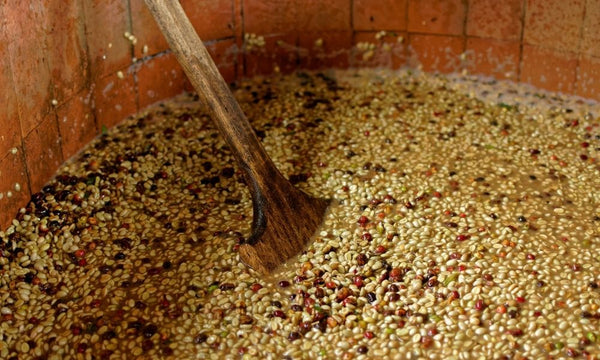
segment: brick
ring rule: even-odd
[[[140,64],[139,68],[136,72],[138,81],[139,107],[144,108],[158,101],[172,97],[184,91],[185,75],[181,67],[172,53],[158,55],[158,56],[149,59]]]
[[[465,4],[462,0],[409,0],[408,11],[408,31],[429,34],[456,35],[462,35],[464,31],[464,26],[466,13]]]
[[[234,35],[234,8],[232,0],[182,0],[181,4],[188,18],[194,27],[199,36],[204,42],[231,37]],[[159,28],[145,4],[143,0],[130,0],[132,14],[136,15],[132,17],[132,31],[138,40],[134,48],[134,53],[137,58],[154,55],[163,52],[169,48],[167,43]],[[144,54],[144,46],[148,48]]]
[[[297,35],[293,34],[287,35],[274,35],[265,37],[265,46],[248,49],[244,49],[244,75],[249,76],[271,74],[276,68],[285,73],[289,73],[296,68],[298,57],[298,50],[296,46]]]
[[[286,35],[296,32],[296,2],[293,0],[243,0],[244,28],[245,33],[252,33],[260,35],[269,35],[273,34]]]
[[[9,43],[8,50],[16,94],[26,94],[26,96],[18,96],[17,100],[21,131],[21,136],[24,137],[42,122],[43,116],[51,110],[52,90],[52,81],[48,61],[47,44],[45,40],[45,33],[46,19],[44,13],[45,9],[41,0],[16,2],[3,8],[4,14],[6,19],[5,28],[7,38],[17,39]]]
[[[507,41],[490,39],[472,38],[467,38],[467,68],[470,73],[491,76],[500,79],[508,79],[516,81],[518,79],[520,47],[519,41]]]
[[[355,30],[366,30],[375,31],[380,30],[405,31],[407,26],[407,10],[408,0],[354,0],[353,5],[353,21]]]
[[[406,65],[408,57],[407,36],[406,32],[401,32],[387,35],[379,39],[377,37],[377,32],[371,31],[369,32],[357,32],[354,38],[353,59],[352,66],[361,67],[383,67],[396,69]],[[375,44],[376,48],[371,54],[356,47],[359,43]]]
[[[468,14],[467,19],[467,35],[472,36],[505,40],[519,40],[521,35],[524,0],[505,0],[501,1],[493,0],[469,0]]]
[[[10,153],[0,159],[0,230],[6,229],[14,218],[20,208],[25,206],[31,195],[29,188],[29,182],[22,148],[20,146],[15,154]],[[19,183],[18,187],[14,186]]]
[[[349,57],[352,40],[352,32],[348,31],[330,31],[322,32],[304,32],[299,35],[299,45],[300,49],[299,54],[300,67],[306,69],[319,69],[336,67],[339,68],[346,68],[349,64]]]
[[[586,55],[593,56],[597,58],[600,57],[600,1],[594,0],[587,0],[585,11],[585,16],[583,26],[583,33],[581,45],[581,52]]]
[[[234,9],[232,0],[182,0],[181,3],[187,15],[198,34],[203,41],[217,40],[234,36]]]
[[[67,160],[76,154],[99,133],[96,127],[94,114],[92,108],[91,98],[89,90],[85,89],[75,95],[64,104],[57,108],[57,118],[61,139],[63,159]]]
[[[13,81],[12,67],[8,56],[0,56],[0,81],[3,91],[0,92],[0,106],[3,110],[0,113],[0,145],[0,158],[4,157],[10,149],[20,143],[21,139],[21,133],[17,102],[17,97]],[[0,30],[0,54],[8,54],[8,39],[5,38],[6,33]],[[0,18],[2,15],[2,9],[0,6]]]
[[[527,0],[526,8],[524,36],[523,40],[524,44],[540,46],[550,49],[555,49],[561,51],[570,51],[577,52],[579,48],[581,24],[584,18],[585,0]]]
[[[30,187],[33,192],[37,192],[52,178],[56,171],[63,162],[59,133],[55,114],[49,114],[40,125],[31,132],[23,141],[27,168],[30,179]]]
[[[305,0],[296,2],[297,12],[296,29],[301,32],[347,31],[351,30],[351,17],[350,10],[351,5],[349,0],[331,0],[327,1],[313,0]]]
[[[144,0],[130,0],[131,13],[135,14],[132,18],[132,32],[137,39],[137,42],[134,46],[134,56],[139,59],[145,56],[151,56],[163,52],[169,48],[167,43],[152,15],[145,5]],[[144,47],[146,47],[146,52],[144,52]]]
[[[534,86],[551,91],[558,91],[568,93],[573,93],[575,89],[577,62],[577,56],[572,53],[553,50],[535,46],[524,45],[521,69],[521,82],[528,83]]]
[[[81,89],[88,86],[89,67],[86,46],[85,28],[82,3],[78,1],[48,1],[45,8],[48,25],[44,35],[48,44],[48,59],[50,72],[52,77],[53,97],[61,104]]]
[[[600,102],[600,58],[587,56],[582,56],[578,67],[577,80],[575,94],[582,97],[593,99]]]
[[[461,71],[464,67],[464,65],[460,58],[464,48],[464,42],[461,37],[449,36],[409,34],[409,65],[413,67],[420,67],[423,71],[430,72],[435,72],[448,73]]]
[[[138,109],[136,89],[133,66],[126,70],[122,70],[123,78],[119,78],[116,74],[112,74],[96,81],[93,91],[93,108],[97,126],[101,131],[104,127],[109,128],[117,124],[130,115],[134,114]]]
[[[132,45],[130,41],[124,37],[124,32],[132,32],[129,23],[129,16],[126,1],[118,0],[82,0],[86,22],[86,33],[89,52],[90,70],[93,81],[104,77],[126,67],[132,63]]]

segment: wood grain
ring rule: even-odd
[[[178,0],[144,0],[175,55],[201,99],[208,107],[211,117],[234,154],[239,166],[243,169],[253,202],[253,212],[252,235],[239,249],[240,258],[245,264],[262,273],[268,273],[289,258],[295,255],[303,249],[321,223],[329,202],[328,200],[314,198],[295,188],[278,170],[260,143],[248,121],[196,32],[185,14]]]

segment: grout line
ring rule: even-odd
[[[298,2],[296,1],[292,3],[294,4],[294,20],[293,33],[295,37],[294,41],[295,45],[295,55],[296,56],[295,63],[295,67],[297,70],[300,66],[300,35],[298,21]],[[274,63],[278,66],[280,65],[276,62]]]
[[[406,27],[405,31],[409,34],[409,4],[411,0],[407,0],[405,3],[405,15],[404,13],[405,21],[405,27]]]
[[[60,163],[58,168],[53,170],[53,175],[67,159],[65,159],[63,148],[63,142],[62,140],[63,138],[61,134],[59,120],[58,112],[55,108],[54,114],[53,112],[54,118],[54,120],[58,135],[58,139],[59,143],[58,145],[60,150]]]
[[[469,8],[469,3],[467,0],[463,0],[462,3],[463,3],[464,13],[463,24],[462,35],[465,39],[466,40],[467,35],[467,31],[468,19],[470,7]]]
[[[350,27],[353,31],[354,29],[354,0],[350,0],[349,2],[350,10],[349,14],[350,16]]]
[[[156,53],[153,53],[149,55],[145,55],[144,57],[136,59],[136,62],[126,66],[119,70],[123,71],[127,71],[133,67],[139,66],[146,62],[163,56],[168,55],[173,53],[171,48],[166,48],[166,49]],[[207,48],[212,45],[229,40],[234,40],[237,38],[234,36],[226,36],[220,38],[207,40],[202,42]],[[104,76],[107,77],[115,74],[108,74]]]
[[[355,67],[355,54],[356,36],[358,32],[355,28],[355,19],[354,15],[355,11],[355,0],[350,0],[350,19],[351,41],[351,45],[349,50],[348,61],[348,67]]]
[[[580,24],[577,50],[578,54],[582,52],[582,45],[584,33],[585,23],[586,18],[588,14],[587,15],[588,10],[587,6],[588,2],[586,1],[583,6],[583,12]]]
[[[247,60],[246,55],[243,48],[244,44],[245,32],[245,23],[244,4],[244,0],[239,0],[240,8],[240,17],[241,21],[240,28],[240,37],[239,41],[241,45],[239,51],[241,55],[242,61],[241,67],[242,67],[241,71],[240,78],[247,76]]]
[[[414,54],[411,48],[412,33],[409,30],[409,10],[410,0],[406,0],[405,5],[405,12],[404,16],[405,20],[405,27],[406,37],[404,43],[404,57],[405,55],[404,65],[409,67],[413,66],[411,65]]]
[[[354,64],[354,53],[353,55],[354,50],[353,50],[356,43],[356,38],[357,30],[355,29],[354,18],[354,13],[355,7],[354,0],[350,0],[350,20],[351,42],[351,46],[349,52],[350,50],[348,57],[348,66],[353,68]]]
[[[20,160],[22,161],[25,172],[28,182],[27,186],[28,186],[30,196],[32,193],[33,195],[32,187],[31,183],[32,183],[31,175],[30,168],[29,170],[27,159],[28,157],[25,144],[25,140],[23,137],[21,140],[21,151],[22,155]],[[33,131],[31,132],[35,131],[35,127]]]
[[[27,165],[27,159],[25,149],[24,139],[22,137],[21,139],[20,152],[23,156],[20,156],[20,160],[22,163],[25,173],[27,180],[27,188],[29,192],[29,194],[32,194],[31,177],[30,171]]]
[[[132,75],[134,84],[135,104],[136,112],[140,110],[139,82],[136,69],[134,66]],[[131,0],[126,0],[127,12],[127,31],[133,35],[133,17],[131,7]],[[135,57],[135,45],[131,42],[130,47],[131,64],[126,68],[136,65],[133,61]]]
[[[237,41],[236,39],[238,30],[237,27],[240,24],[237,24],[236,2],[236,1],[237,0],[232,0],[231,3],[231,7],[232,17],[231,21],[232,27],[232,31],[234,42],[237,46]],[[239,67],[238,55],[236,54],[233,59],[234,65],[234,80],[237,80],[238,77]]]
[[[83,30],[84,44],[83,48],[86,61],[87,61],[88,67],[92,64],[91,54],[90,54],[88,38],[87,19],[85,8],[84,0],[80,0],[79,3],[81,7],[81,14],[80,14],[83,19]],[[92,84],[92,71],[89,67],[86,77],[84,81],[83,88],[79,91],[86,90],[85,98],[89,97],[89,101],[94,104],[95,100],[93,94],[94,86]],[[95,129],[94,133],[98,134],[100,130],[96,113],[90,103],[90,112],[92,116]]]
[[[585,1],[580,25],[579,34],[578,44],[577,48],[576,57],[575,76],[572,93],[576,94],[579,87],[581,60],[584,56],[584,52],[582,48],[583,38],[584,34],[585,22],[587,15],[588,10],[587,7],[588,2]]]
[[[219,38],[207,40],[202,42],[206,45],[209,45],[216,44],[216,43],[228,40],[235,40],[236,38],[236,36],[234,35],[232,36],[227,36]]]
[[[464,10],[463,29],[462,33],[463,41],[463,46],[462,53],[460,59],[460,70],[464,70],[468,69],[468,63],[466,54],[467,50],[467,31],[469,11],[470,9],[468,0],[463,0]]]
[[[16,107],[19,126],[19,131],[18,136],[20,141],[19,142],[20,152],[22,155],[19,160],[24,169],[27,183],[27,188],[31,196],[32,192],[32,185],[31,187],[32,180],[31,173],[27,163],[27,157],[25,143],[25,138],[39,126],[41,122],[36,124],[27,134],[23,134],[22,112],[23,110],[20,101],[16,101]],[[15,60],[13,56],[13,52],[11,50],[12,46],[10,45],[18,46],[19,43],[15,41],[11,42],[9,41],[7,45],[9,72],[13,87],[13,92],[18,96],[16,85],[16,80],[14,76],[14,64]],[[53,98],[52,92],[54,91],[50,90],[50,98]],[[4,9],[0,6],[0,10]],[[1,17],[4,17],[3,12]],[[48,72],[50,73],[49,67]]]
[[[79,7],[78,15],[83,18],[81,29],[77,29],[83,32],[83,36],[85,39],[83,46],[84,56],[89,65],[91,62],[89,51],[89,46],[87,36],[87,20],[83,0],[79,0],[78,5],[75,5]],[[61,132],[60,120],[58,114],[58,107],[54,107],[52,111],[55,117],[58,136],[61,159],[61,163],[66,161],[63,145],[63,135]],[[76,101],[77,95],[82,92],[87,88],[89,91],[91,82],[91,71],[88,71],[84,80],[83,88],[75,90],[69,99],[63,99],[64,101],[59,107],[63,107],[71,101]],[[94,133],[98,133],[98,126],[95,111],[91,111],[95,130]]]
[[[353,30],[353,32],[358,34],[365,33],[371,33],[375,34],[381,31],[385,31],[387,33],[394,33],[398,34],[403,33],[409,33],[405,30],[396,29],[388,28],[378,28],[375,30]]]
[[[57,141],[58,149],[58,154],[54,154],[59,157],[60,163],[58,168],[52,169],[52,177],[64,162],[63,144],[58,117],[58,106],[52,106],[47,116],[52,118],[48,119],[49,125],[53,122],[57,132],[58,137]],[[44,116],[42,119],[36,126],[29,134],[31,134],[35,130],[41,127],[44,123]],[[30,184],[30,194],[33,190]],[[56,96],[53,94],[52,96],[53,100]],[[60,105],[65,106],[66,102]],[[42,189],[36,189],[35,188],[36,192]],[[49,179],[45,179],[46,183]],[[53,90],[51,92],[53,93]]]
[[[350,0],[349,4],[350,6],[350,29],[352,33],[352,41],[353,45],[355,41],[354,35],[356,31],[354,21],[355,23],[354,15],[355,5],[354,0]]]
[[[60,122],[58,114],[58,109],[54,109],[53,113],[55,120],[55,124],[57,129],[59,146],[60,150],[61,159],[61,163],[62,163],[66,160],[64,155],[63,142],[63,136],[61,132]],[[65,106],[66,103],[61,106]]]
[[[10,75],[10,79],[12,86],[13,93],[15,94],[15,105],[17,114],[18,122],[18,131],[19,131],[18,135],[21,140],[23,140],[23,127],[21,119],[21,108],[20,101],[17,101],[18,94],[17,92],[15,79],[14,75],[14,71],[12,51],[10,51],[12,46],[10,45],[14,43],[9,41],[6,47],[8,58],[8,71]],[[0,12],[0,16],[4,17],[3,13]],[[0,7],[0,10],[2,10],[2,7]]]
[[[19,160],[22,164],[25,171],[25,175],[27,179],[27,187],[30,197],[33,193],[31,183],[31,176],[30,171],[27,165],[27,156],[25,150],[24,138],[23,140],[22,138],[20,150],[21,155],[19,158]]]
[[[131,0],[126,0],[127,21],[127,25],[126,27],[127,31],[131,34],[133,34],[133,20],[131,8]],[[135,46],[130,41],[130,54],[132,59],[135,58]]]
[[[355,32],[358,34],[375,34],[380,31],[393,32],[400,34],[404,33],[408,35],[409,34],[406,30],[390,29],[381,28],[377,30],[356,30]],[[502,39],[476,35],[472,35],[468,38],[488,40],[492,40],[499,43],[515,43],[519,40],[509,39]],[[463,36],[460,34],[443,34],[437,33],[415,32],[409,33],[413,35],[435,36],[458,37]]]
[[[448,34],[438,33],[416,32],[410,32],[403,30],[377,29],[379,30],[356,30],[355,32],[358,34],[368,34],[370,33],[375,34],[380,31],[393,32],[400,34],[412,35],[427,36],[445,37],[460,38],[464,35],[460,34]],[[516,40],[507,40],[490,38],[486,37],[476,36],[470,36],[473,38],[484,39],[488,39],[497,41],[502,42],[516,42]]]
[[[521,27],[519,37],[519,63],[517,69],[517,82],[522,82],[521,75],[522,77],[523,59],[524,37],[525,26],[525,22],[527,7],[527,0],[522,0],[522,7],[520,20],[521,22]]]
[[[412,35],[429,36],[444,37],[459,38],[463,38],[463,35],[461,34],[449,34],[437,33],[417,32],[412,32],[408,33],[408,32],[406,33]]]

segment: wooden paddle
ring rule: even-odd
[[[278,170],[260,143],[248,121],[196,32],[187,17],[178,0],[144,0],[147,6],[154,17],[172,50],[201,99],[208,107],[210,115],[235,156],[239,166],[243,170],[253,201],[252,236],[239,247],[240,258],[247,265],[264,274],[268,273],[286,260],[302,251],[321,223],[329,203],[328,200],[314,198],[295,188]]]

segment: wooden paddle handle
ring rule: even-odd
[[[244,173],[253,201],[253,220],[251,237],[239,247],[240,258],[249,266],[261,272],[266,273],[302,250],[320,224],[330,201],[314,198],[295,188],[277,169],[262,146],[230,90],[184,12],[178,0],[145,0],[147,6],[153,15],[172,50],[203,102],[207,105],[210,115],[235,156]]]
[[[156,20],[172,50],[201,99],[208,107],[211,116],[228,144],[232,149],[243,167],[253,172],[271,172],[275,168],[259,141],[225,81],[221,75],[206,48],[177,0],[145,0],[147,6]]]

